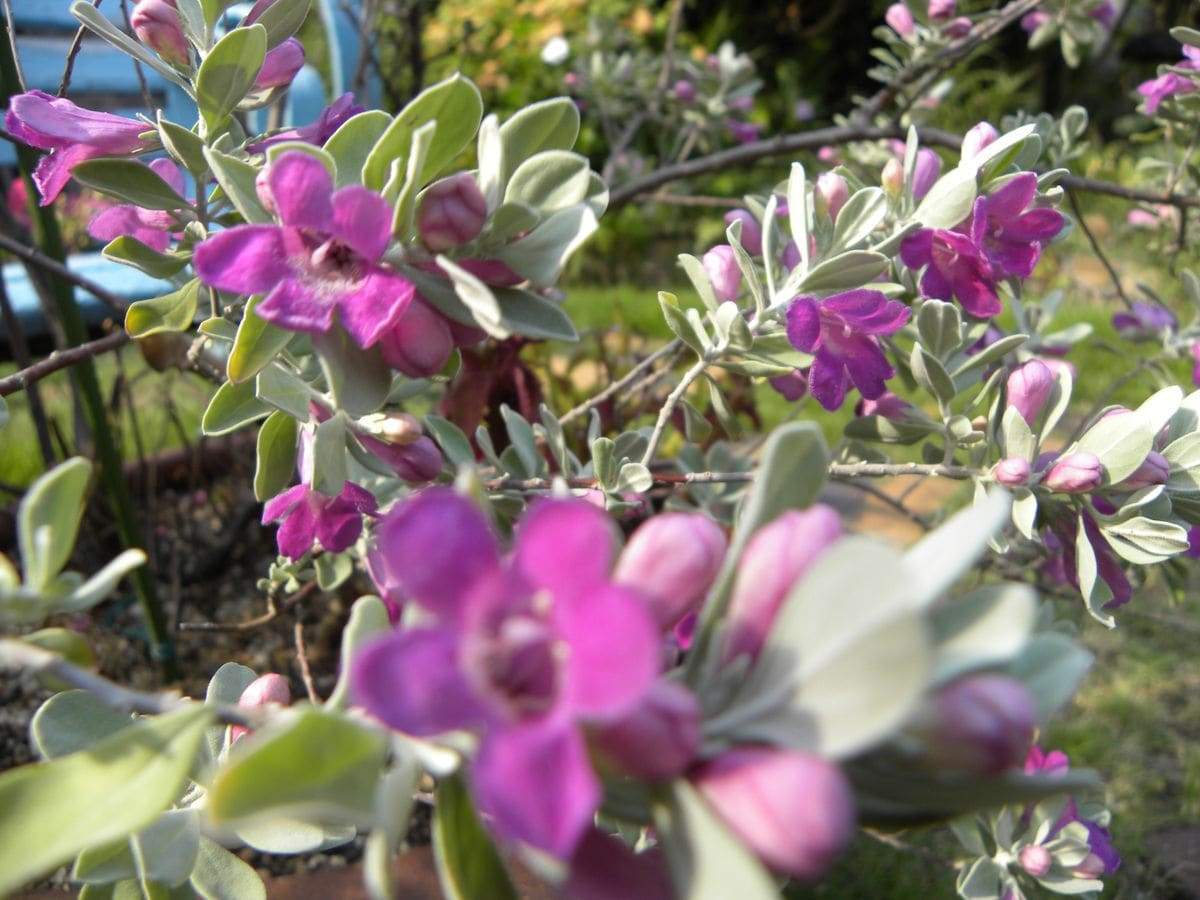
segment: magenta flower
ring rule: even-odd
[[[733,119],[726,119],[726,125],[730,131],[731,135],[736,142],[743,144],[748,144],[756,142],[760,136],[761,126],[755,123],[743,122]]]
[[[103,209],[88,223],[88,233],[97,240],[108,242],[120,236],[130,236],[160,253],[167,251],[173,236],[178,235],[178,222],[170,211],[147,209],[130,204],[117,204]],[[182,195],[185,190],[184,178],[180,169],[167,158],[152,160],[148,166],[177,192]]]
[[[1115,313],[1112,318],[1113,327],[1126,339],[1134,341],[1154,340],[1160,336],[1163,331],[1174,331],[1178,326],[1178,321],[1170,310],[1157,304],[1140,301],[1133,301],[1129,310]]]
[[[1022,763],[1030,746],[1036,723],[1037,713],[1035,700],[1022,682],[1010,676],[996,673],[980,673],[963,677],[940,689],[930,699],[911,731],[923,741],[922,760],[940,767],[982,775],[996,775]]]
[[[1154,79],[1144,82],[1137,87],[1137,92],[1146,98],[1145,112],[1150,115],[1154,115],[1162,101],[1172,96],[1191,93],[1200,89],[1194,77],[1190,77],[1176,72],[1167,72]],[[1183,52],[1186,59],[1176,64],[1177,68],[1194,71],[1200,71],[1200,48],[1184,46]]]
[[[255,143],[247,145],[247,150],[256,153],[263,152],[272,145],[287,141],[301,141],[321,146],[348,120],[358,114],[364,112],[364,108],[357,106],[352,93],[346,92],[324,109],[315,122],[308,125],[283,131]]]
[[[808,395],[808,376],[805,370],[796,370],[787,374],[770,378],[769,385],[785,399],[792,402],[797,401]]]
[[[922,148],[917,151],[912,178],[912,195],[915,200],[919,200],[923,198],[937,181],[941,173],[942,165],[940,157],[932,150],[927,148]]]
[[[488,217],[487,201],[473,175],[466,171],[436,181],[424,191],[417,217],[418,230],[422,240],[429,249],[437,253],[469,243],[479,235]]]
[[[909,320],[910,310],[901,302],[887,299],[880,291],[860,289],[833,295],[822,300],[809,296],[796,297],[787,309],[787,336],[792,345],[803,351],[815,354],[815,360],[808,377],[809,390],[826,410],[836,410],[842,405],[850,382],[867,398],[874,399],[884,394],[886,380],[894,375],[876,336],[893,334]]]
[[[732,247],[727,244],[720,244],[707,251],[702,258],[701,262],[712,286],[715,297],[719,302],[735,302],[739,296],[742,274]]]
[[[735,221],[741,221],[742,225],[740,240],[742,247],[752,256],[760,256],[762,252],[762,229],[760,224],[751,212],[745,209],[734,209],[724,215],[724,221],[727,227]]]
[[[1132,598],[1132,586],[1106,538],[1087,509],[1082,509],[1079,514],[1083,519],[1085,534],[1095,556],[1099,577],[1109,588],[1114,597],[1102,607],[1109,610],[1122,606]],[[1078,519],[1074,516],[1069,516],[1054,523],[1052,527],[1062,550],[1063,572],[1068,582],[1079,590],[1076,560],[1076,538],[1078,530]]]
[[[1016,409],[1028,425],[1032,426],[1042,411],[1055,385],[1054,371],[1040,359],[1031,359],[1015,368],[1008,376],[1006,383],[1006,397],[1007,405]]]
[[[351,185],[334,192],[332,177],[323,164],[305,153],[293,152],[282,154],[269,168],[267,181],[281,225],[255,224],[236,226],[217,233],[195,247],[194,265],[200,281],[212,287],[241,294],[266,294],[256,311],[261,318],[288,330],[322,334],[333,328],[334,314],[360,347],[370,347],[399,320],[411,301],[415,290],[409,281],[378,263],[390,240],[392,210],[381,196],[361,186]]]
[[[261,69],[255,80],[255,87],[263,90],[286,86],[291,83],[305,62],[305,52],[303,44],[297,38],[291,37],[267,52]]]
[[[614,722],[633,710],[654,682],[659,669],[659,637],[642,596],[610,582],[608,574],[614,552],[613,528],[603,512],[579,501],[545,500],[532,506],[518,529],[513,555],[505,561],[483,514],[466,497],[435,487],[398,506],[386,517],[379,537],[401,595],[427,612],[427,626],[394,632],[364,649],[354,660],[351,685],[358,704],[391,727],[422,737],[451,730],[471,729],[481,734],[472,774],[478,806],[498,832],[566,859],[590,827],[602,795],[579,724]]]
[[[266,503],[263,510],[262,523],[282,521],[277,534],[277,543],[280,554],[294,560],[299,559],[312,548],[314,540],[319,541],[322,548],[330,552],[339,552],[351,546],[362,532],[362,514],[374,512],[376,505],[375,497],[362,487],[347,481],[339,495],[330,497],[318,491],[307,483],[301,483],[283,492]]]
[[[139,40],[155,51],[165,62],[186,66],[190,60],[190,45],[183,34],[175,0],[139,0],[130,16],[130,27]]]
[[[1022,173],[1015,176],[995,192],[977,199],[969,231],[973,240],[983,251],[992,266],[996,281],[1004,274],[1025,278],[1030,276],[1040,257],[1043,244],[1053,238],[1062,228],[1064,221],[1062,214],[1052,209],[1028,209],[1037,192],[1037,177],[1032,173]]]
[[[990,318],[1002,312],[1002,306],[995,289],[995,278],[992,268],[982,250],[968,236],[955,231],[939,229],[923,229],[901,241],[900,255],[903,262],[914,270],[926,266],[920,282],[920,291],[923,297],[945,300],[956,299],[967,313],[982,319]]]
[[[36,90],[13,97],[5,117],[5,128],[17,139],[33,147],[52,151],[38,162],[33,177],[41,195],[41,206],[49,205],[61,192],[70,178],[73,167],[85,161],[107,155],[128,154],[154,146],[154,141],[141,139],[140,135],[153,129],[144,123],[107,113],[84,109],[67,100]]]
[[[898,2],[889,6],[885,13],[885,21],[900,37],[909,38],[915,34],[915,23],[912,13],[904,3]]]

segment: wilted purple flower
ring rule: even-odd
[[[177,233],[178,224],[174,215],[170,211],[148,209],[129,204],[115,204],[100,211],[88,224],[88,233],[97,240],[110,241],[121,236],[132,237],[161,254],[170,245],[173,234]],[[148,166],[181,196],[185,190],[184,176],[177,165],[164,157],[150,162]]]
[[[1172,96],[1192,93],[1200,89],[1194,77],[1190,77],[1176,72],[1167,72],[1154,79],[1141,83],[1137,89],[1138,93],[1146,97],[1145,112],[1150,115],[1154,115],[1162,101]],[[1176,64],[1176,68],[1200,72],[1200,48],[1184,45],[1183,50],[1185,59]]]
[[[305,52],[303,44],[296,38],[290,37],[267,52],[263,64],[254,82],[256,88],[262,90],[283,87],[291,83],[305,62]]]
[[[1095,454],[1085,451],[1070,454],[1057,460],[1047,473],[1041,482],[1043,486],[1053,491],[1067,493],[1085,493],[1094,489],[1100,485],[1103,479],[1104,470],[1100,460]]]
[[[756,123],[744,122],[733,119],[726,119],[726,126],[729,128],[732,138],[739,143],[745,144],[754,143],[759,139],[761,126]]]
[[[1115,313],[1112,318],[1113,327],[1126,339],[1134,341],[1155,340],[1165,331],[1174,331],[1178,326],[1178,322],[1174,314],[1167,308],[1158,304],[1141,301],[1133,301],[1129,310]]]
[[[993,469],[992,474],[996,481],[1010,487],[1022,486],[1028,483],[1031,473],[1031,466],[1028,460],[1022,457],[1009,457],[1000,461]]]
[[[41,195],[41,205],[47,206],[59,195],[69,179],[74,166],[91,159],[108,155],[126,155],[153,147],[154,140],[144,140],[140,135],[154,129],[144,123],[107,113],[84,109],[67,100],[36,90],[12,97],[5,118],[5,128],[17,139],[33,147],[52,151],[39,161],[33,174],[33,179]]]
[[[833,172],[826,172],[818,176],[814,188],[814,203],[817,214],[827,214],[832,221],[836,221],[838,214],[849,198],[849,186],[843,177]]]
[[[277,533],[277,543],[280,554],[294,560],[299,559],[312,548],[314,540],[318,540],[324,550],[335,553],[347,549],[356,541],[362,529],[362,516],[375,510],[377,506],[374,496],[362,487],[347,481],[339,495],[331,497],[319,492],[308,483],[302,483],[292,487],[267,502],[263,509],[262,524],[282,521]]]
[[[917,151],[912,178],[912,194],[914,199],[919,200],[923,198],[940,176],[942,165],[940,157],[932,150],[927,148],[922,148]]]
[[[247,145],[247,150],[256,153],[263,152],[272,145],[288,141],[300,141],[321,146],[348,120],[358,114],[364,112],[364,108],[355,105],[353,93],[347,92],[325,108],[315,121],[311,124],[283,131],[257,142]]]
[[[740,221],[742,225],[740,240],[741,245],[751,256],[759,256],[762,252],[762,228],[758,221],[750,211],[743,209],[734,209],[724,215],[724,221],[727,227],[736,221]]]
[[[720,244],[707,251],[702,258],[702,264],[713,288],[714,294],[718,302],[733,302],[738,299],[742,274],[733,249],[729,244]]]
[[[931,699],[911,729],[923,742],[921,758],[932,765],[980,775],[996,775],[1022,763],[1031,744],[1037,715],[1036,702],[1024,684],[1011,676],[996,674],[977,674],[962,678],[939,690]]]
[[[787,374],[770,378],[769,383],[771,387],[788,401],[795,402],[806,396],[808,392],[808,376],[806,370],[796,370]],[[1198,371],[1200,371],[1200,362],[1197,363]]]
[[[995,141],[999,136],[996,128],[986,121],[981,121],[968,130],[963,139],[960,152],[961,162],[966,162],[973,159],[984,149]]]
[[[978,198],[974,207],[970,230],[973,241],[983,250],[991,264],[997,279],[1003,274],[1026,278],[1031,274],[1040,257],[1043,244],[1053,238],[1062,228],[1064,221],[1062,214],[1052,209],[1028,209],[1037,192],[1037,177],[1032,173],[1019,173],[992,194]]]
[[[608,581],[614,546],[613,528],[604,513],[584,502],[546,499],[531,506],[518,529],[512,556],[505,560],[484,516],[469,500],[446,489],[430,488],[390,511],[377,536],[401,595],[427,612],[425,627],[395,631],[363,649],[352,662],[351,685],[357,704],[389,726],[421,737],[464,728],[481,733],[471,772],[478,806],[498,832],[566,859],[591,825],[602,795],[578,723],[610,723],[632,711],[657,679],[660,637],[642,596]]]
[[[623,774],[647,781],[667,780],[680,774],[697,759],[701,745],[701,713],[699,702],[689,690],[678,682],[658,679],[630,712],[613,722],[597,728],[593,733],[591,742],[595,750]]]
[[[422,240],[429,249],[436,253],[469,243],[479,235],[488,217],[487,202],[474,176],[466,171],[438,180],[424,191],[417,217],[418,230]]]
[[[944,300],[957,299],[965,311],[978,318],[985,319],[998,315],[1003,308],[995,289],[996,278],[991,265],[980,247],[968,235],[942,229],[923,229],[902,240],[900,251],[901,260],[913,270],[926,267],[920,282],[921,296]]]
[[[884,393],[886,380],[895,375],[880,346],[877,335],[892,335],[908,321],[911,311],[901,302],[888,299],[882,292],[860,289],[833,295],[822,300],[809,296],[797,297],[789,304],[786,315],[788,340],[798,349],[816,355],[809,376],[809,390],[826,410],[836,410],[842,405],[850,382],[868,399],[878,398]]]
[[[195,248],[194,264],[199,280],[212,287],[245,295],[266,294],[256,313],[264,320],[290,330],[318,334],[332,329],[336,312],[342,326],[362,348],[370,347],[395,324],[413,299],[413,284],[378,263],[391,238],[392,210],[381,196],[357,184],[334,191],[332,176],[320,161],[299,151],[282,154],[269,167],[268,182],[282,225],[253,224],[232,227],[211,236]]]
[[[690,777],[701,795],[741,841],[773,871],[803,879],[814,879],[822,875],[854,833],[854,804],[849,782],[838,766],[815,755],[767,747],[744,746],[729,750],[695,770]]]
[[[618,559],[613,576],[615,583],[636,589],[649,600],[651,612],[662,630],[669,629],[701,603],[719,572],[724,558],[726,543],[723,531],[706,515],[680,512],[666,512],[649,518],[633,533]]]
[[[915,33],[915,24],[913,16],[906,4],[901,2],[896,2],[889,6],[885,13],[885,22],[899,35],[904,38],[912,37]]]
[[[1052,865],[1053,860],[1051,855],[1047,849],[1040,845],[1030,845],[1022,849],[1019,855],[1019,862],[1026,872],[1035,877],[1041,877],[1048,873]]]
[[[1006,384],[1007,405],[1017,410],[1028,425],[1032,426],[1042,410],[1054,387],[1055,377],[1049,366],[1039,359],[1032,359],[1017,367],[1009,374]]]
[[[749,540],[740,560],[728,608],[728,635],[724,655],[725,662],[744,654],[756,658],[769,633],[781,605],[794,585],[822,553],[842,536],[841,522],[836,512],[829,506],[817,504],[806,510],[789,510],[758,530]]]
[[[175,0],[139,0],[130,15],[130,27],[141,42],[152,49],[166,62],[185,66],[190,60],[190,46],[182,31]]]
[[[276,673],[267,673],[257,678],[244,689],[238,700],[238,707],[245,709],[252,709],[271,704],[286,706],[291,702],[290,686],[286,678]],[[249,731],[244,725],[230,725],[228,744],[234,743]]]
[[[931,21],[940,22],[950,19],[957,14],[957,0],[929,0],[927,7],[927,13]]]
[[[695,87],[689,80],[683,79],[678,79],[672,87],[672,91],[675,97],[682,102],[687,103],[694,102],[697,96]]]

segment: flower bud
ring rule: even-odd
[[[478,236],[488,218],[487,202],[474,176],[465,171],[434,182],[423,194],[417,218],[418,230],[425,245],[435,253],[466,244]]]
[[[1031,34],[1052,20],[1050,14],[1039,10],[1035,10],[1022,17],[1020,21],[1020,27],[1027,33]]]
[[[814,879],[822,875],[854,832],[853,798],[847,779],[838,766],[814,755],[771,748],[742,746],[726,752],[698,768],[690,778],[700,793],[738,838],[772,870],[801,879]]]
[[[912,189],[913,199],[918,200],[923,198],[938,179],[941,173],[942,164],[940,158],[934,151],[927,148],[922,148],[917,151],[913,174]]]
[[[653,684],[636,707],[616,721],[605,725],[595,733],[593,743],[603,757],[615,764],[622,772],[640,780],[656,781],[670,779],[681,773],[695,761],[701,747],[700,706],[694,695],[682,685],[674,681],[660,680]]]
[[[823,552],[842,535],[840,518],[831,507],[818,504],[806,510],[792,510],[785,512],[761,528],[751,537],[741,558],[731,595],[728,613],[729,628],[725,656],[726,662],[743,653],[756,657],[766,639],[781,604],[793,586]]]
[[[997,130],[989,122],[981,121],[968,130],[963,139],[961,146],[961,162],[966,162],[973,159],[984,149],[995,141],[999,136]]]
[[[1152,450],[1138,468],[1119,485],[1123,488],[1133,490],[1166,483],[1170,475],[1170,464],[1162,454]]]
[[[166,62],[179,65],[187,65],[190,60],[190,49],[188,41],[183,34],[176,6],[176,0],[140,0],[130,15],[130,26],[140,41],[153,50]]]
[[[743,122],[732,119],[727,119],[726,124],[729,129],[734,140],[739,143],[746,144],[754,143],[759,139],[761,126],[755,123]]]
[[[261,69],[255,80],[255,87],[263,90],[283,87],[290,84],[305,62],[305,51],[302,43],[295,38],[289,38],[267,52]]]
[[[1029,874],[1035,877],[1041,877],[1047,874],[1052,866],[1053,860],[1049,851],[1041,845],[1032,845],[1024,848],[1019,855],[1020,864]]]
[[[1042,484],[1051,490],[1064,493],[1083,493],[1094,489],[1100,485],[1103,479],[1103,467],[1098,457],[1091,452],[1077,452],[1057,461],[1043,479]]]
[[[1048,399],[1055,384],[1054,376],[1049,366],[1040,360],[1034,359],[1019,366],[1010,373],[1007,380],[1007,402],[1009,407],[1015,407],[1026,423],[1032,426]]]
[[[837,216],[841,209],[849,198],[849,186],[843,177],[833,172],[826,172],[818,176],[814,189],[814,200],[816,212],[820,214],[827,214],[832,221],[836,221]]]
[[[1028,483],[1031,472],[1031,467],[1029,461],[1022,457],[1009,457],[1000,461],[993,469],[992,474],[996,481],[1010,487],[1022,486]]]
[[[726,244],[714,246],[702,256],[702,264],[713,288],[716,299],[720,302],[733,302],[737,300],[742,276],[732,247]]]
[[[1110,29],[1117,16],[1116,10],[1113,4],[1108,0],[1104,0],[1088,10],[1087,15],[1098,23],[1105,29]]]
[[[1032,740],[1036,719],[1036,703],[1023,683],[1010,676],[995,674],[985,674],[965,677],[940,690],[931,699],[910,730],[920,737],[924,744],[922,759],[933,766],[982,775],[995,775],[1019,765],[1024,759]]]
[[[930,19],[935,22],[940,22],[948,20],[957,14],[957,4],[956,0],[929,0],[927,7],[927,13]]]
[[[970,18],[966,17],[958,17],[943,25],[941,31],[942,36],[951,39],[962,37],[968,34],[972,29],[972,22]]]
[[[747,209],[736,209],[725,214],[724,221],[727,227],[735,221],[742,221],[742,227],[740,241],[743,248],[752,256],[760,256],[762,251],[762,230],[758,221]]]
[[[789,239],[785,246],[781,255],[781,262],[784,268],[789,272],[801,263],[801,256],[797,245],[794,240]]]
[[[1193,358],[1193,363],[1192,378],[1194,386],[1200,387],[1200,342],[1192,343],[1191,350]]]
[[[897,34],[904,38],[912,37],[915,33],[915,23],[911,12],[903,2],[897,2],[888,7],[885,14],[885,21]]]
[[[423,432],[420,420],[410,414],[399,412],[394,412],[385,414],[377,430],[379,437],[388,443],[395,445],[403,445],[412,444],[422,436]]]
[[[454,349],[454,341],[447,320],[418,297],[414,296],[411,302],[393,326],[380,337],[379,344],[383,359],[387,365],[413,378],[427,377],[442,370]]]
[[[895,156],[887,160],[881,172],[880,180],[884,190],[891,198],[897,198],[902,193],[904,182],[903,161]]]
[[[725,536],[719,527],[705,515],[679,512],[668,512],[651,517],[635,531],[623,550],[615,568],[614,581],[635,588],[649,600],[651,613],[662,630],[667,630],[701,603],[720,570],[726,547]]]
[[[695,87],[691,82],[685,79],[680,79],[675,82],[672,89],[675,97],[682,102],[687,103],[694,102],[697,96]]]
[[[286,678],[276,673],[268,673],[257,678],[244,689],[238,700],[238,708],[251,709],[271,704],[286,706],[290,703],[291,697],[289,684]],[[231,725],[229,733],[229,744],[238,741],[249,729],[240,725]]]

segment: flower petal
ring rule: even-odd
[[[814,297],[796,297],[788,307],[786,314],[786,329],[789,342],[796,348],[805,352],[812,352],[816,349],[820,336],[820,321],[817,302]]]
[[[316,530],[316,517],[308,499],[309,489],[305,485],[305,498],[293,506],[283,519],[276,536],[279,552],[290,559],[295,560],[303,556],[312,546]]]
[[[513,567],[532,587],[549,589],[561,598],[571,596],[607,581],[614,557],[615,543],[613,527],[607,515],[599,509],[581,501],[548,499],[532,504],[518,528],[513,558]]]
[[[332,197],[333,221],[325,225],[328,231],[343,241],[369,262],[376,264],[391,240],[392,211],[386,200],[378,194],[360,185],[351,185],[337,191]]]
[[[193,261],[197,275],[204,284],[223,290],[243,294],[265,293],[292,275],[288,264],[283,230],[273,225],[241,225],[216,233],[196,246]]]
[[[847,387],[847,380],[845,370],[840,359],[832,354],[820,350],[809,373],[809,390],[813,397],[827,410],[832,411],[840,408],[844,400]]]
[[[291,151],[280,155],[271,163],[267,177],[271,194],[274,200],[279,219],[287,226],[310,229],[322,234],[329,233],[333,215],[333,179],[325,165],[314,157],[299,151]]]
[[[261,519],[263,525],[280,519],[294,506],[306,497],[309,487],[305,484],[298,484],[288,489],[266,502]]]
[[[335,305],[328,293],[317,290],[317,286],[288,276],[278,282],[262,302],[255,308],[255,312],[260,318],[286,329],[313,334],[325,333],[332,327]]]
[[[408,280],[397,274],[375,267],[354,290],[341,294],[337,302],[341,323],[360,347],[367,348],[373,346],[383,334],[392,328],[408,307],[416,290]]]

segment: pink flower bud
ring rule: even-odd
[[[1108,870],[1106,863],[1100,856],[1094,853],[1089,853],[1085,859],[1071,870],[1074,875],[1081,878],[1095,879],[1105,874]]]
[[[951,18],[957,13],[957,4],[956,0],[929,0],[927,7],[927,13],[930,19],[935,22],[941,22]]]
[[[728,612],[729,627],[725,657],[726,662],[743,653],[756,657],[766,639],[780,606],[793,586],[821,554],[842,535],[840,519],[831,507],[818,504],[806,510],[789,510],[757,531],[748,542],[741,558],[732,591]]]
[[[993,469],[993,476],[997,482],[1012,487],[1024,485],[1028,483],[1031,472],[1030,462],[1022,457],[1009,457],[999,462]]]
[[[687,104],[695,101],[697,95],[694,85],[689,81],[685,79],[679,79],[673,86],[672,90],[676,99]]]
[[[255,179],[255,186],[257,197],[266,211],[273,216],[277,214],[277,205],[270,184],[270,167],[266,166],[259,171]]]
[[[1007,378],[1007,402],[1009,407],[1016,408],[1026,423],[1032,426],[1048,399],[1056,381],[1050,367],[1040,360],[1033,359],[1019,366]]]
[[[1036,704],[1028,689],[1018,680],[1007,675],[984,674],[965,677],[956,681],[933,696],[911,730],[924,741],[922,759],[933,766],[982,775],[994,775],[1019,765],[1024,759],[1032,740],[1036,719]]]
[[[789,239],[784,248],[781,257],[781,262],[784,268],[789,272],[795,268],[801,261],[801,256],[797,245],[794,240]],[[810,239],[810,248],[812,243]]]
[[[1158,451],[1150,451],[1145,459],[1138,469],[1123,481],[1120,486],[1126,489],[1135,490],[1149,486],[1163,484],[1167,481],[1170,475],[1170,464]]]
[[[814,189],[814,198],[816,213],[821,214],[827,214],[832,221],[836,221],[837,216],[841,209],[849,198],[849,186],[842,176],[832,172],[826,172],[818,176]]]
[[[853,797],[847,779],[837,766],[814,755],[771,748],[742,746],[727,752],[698,768],[691,776],[694,785],[736,836],[772,870],[801,879],[814,879],[822,875],[854,833]]]
[[[418,297],[414,297],[393,327],[384,333],[379,340],[382,356],[387,365],[413,378],[427,377],[442,370],[454,349],[454,343],[450,328],[445,318]]]
[[[716,299],[720,302],[733,302],[737,300],[742,276],[732,247],[726,244],[714,246],[702,256],[702,264],[713,288]]]
[[[257,678],[244,689],[238,700],[238,707],[245,709],[251,709],[271,704],[286,706],[290,704],[291,696],[287,679],[277,673],[268,673]],[[249,729],[240,725],[231,725],[229,733],[229,744],[238,741]]]
[[[305,51],[302,43],[295,38],[289,38],[267,52],[261,69],[255,80],[255,87],[264,90],[288,86],[305,63]]]
[[[1029,874],[1035,877],[1041,877],[1048,873],[1052,865],[1053,860],[1049,851],[1041,845],[1032,845],[1024,848],[1019,855],[1020,864]]]
[[[1100,485],[1103,479],[1103,467],[1098,457],[1090,452],[1077,452],[1057,461],[1043,479],[1042,484],[1053,491],[1065,493],[1083,493],[1094,489]]]
[[[662,631],[669,629],[689,612],[698,607],[718,574],[724,557],[726,541],[722,530],[707,516],[680,512],[668,512],[651,517],[635,531],[626,545],[616,565],[613,581],[635,588],[649,600],[651,612]]]
[[[938,179],[941,173],[942,164],[940,159],[934,151],[927,148],[921,148],[917,152],[913,173],[912,190],[913,198],[919,200],[923,198]]]
[[[190,47],[182,31],[175,0],[140,0],[130,15],[130,26],[139,40],[154,51],[166,62],[179,65],[187,65],[190,60]]]
[[[971,19],[967,17],[958,17],[942,26],[941,33],[943,36],[952,39],[962,37],[969,33],[973,27]]]
[[[435,182],[424,192],[417,218],[418,227],[422,240],[429,249],[435,253],[466,244],[478,236],[488,218],[487,202],[474,176],[465,171]]]
[[[885,21],[896,33],[905,38],[912,37],[915,33],[915,23],[912,13],[904,3],[897,2],[888,7],[885,14]]]
[[[963,139],[961,146],[961,159],[964,163],[974,158],[985,148],[994,142],[999,136],[997,130],[989,122],[981,121],[968,130]]]
[[[894,198],[898,197],[903,190],[904,180],[903,162],[900,158],[892,157],[885,163],[880,176],[882,187],[887,194]]]
[[[670,779],[681,773],[695,761],[701,747],[700,706],[694,695],[679,683],[660,679],[649,689],[635,708],[616,721],[605,725],[595,733],[593,743],[603,757],[615,764],[623,773],[638,779],[652,781]]]
[[[747,209],[736,209],[725,214],[724,221],[727,227],[735,221],[742,221],[742,227],[740,241],[743,248],[752,256],[760,256],[762,251],[762,230],[758,221]]]
[[[1036,10],[1023,16],[1020,22],[1021,28],[1027,33],[1031,34],[1036,31],[1044,25],[1051,21],[1050,14],[1040,10]]]

